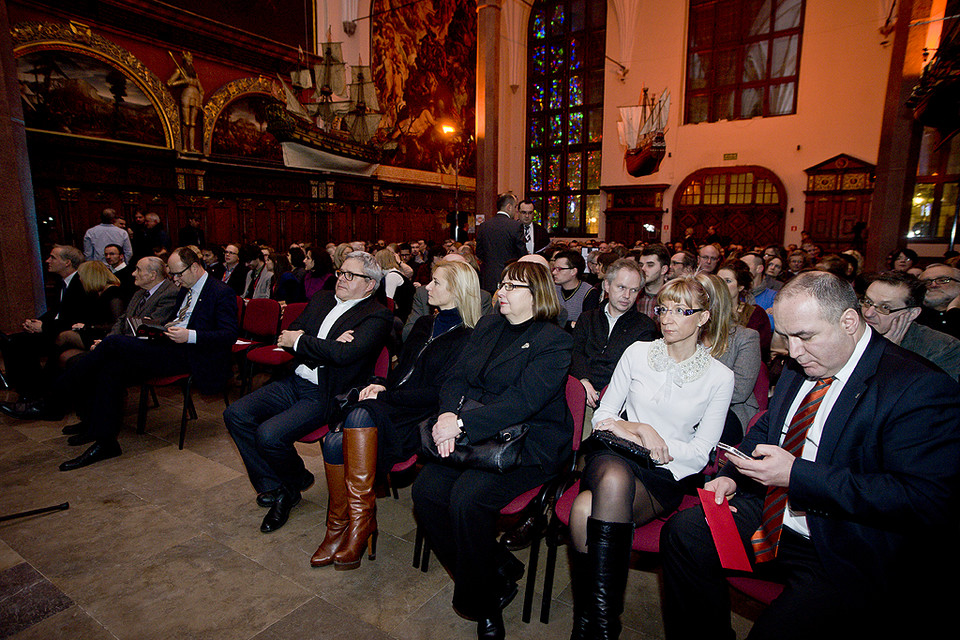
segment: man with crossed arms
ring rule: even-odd
[[[738,447],[749,459],[729,455],[718,477],[706,485],[719,504],[729,497],[732,515],[759,578],[773,577],[786,583],[785,591],[757,618],[749,638],[893,637],[894,629],[906,626],[915,638],[940,615],[946,615],[949,589],[942,589],[949,571],[955,576],[958,481],[960,477],[960,386],[920,357],[889,342],[864,324],[852,287],[830,273],[806,271],[784,286],[773,304],[776,330],[787,342],[792,360],[779,380],[768,410]],[[669,520],[661,533],[664,573],[664,618],[667,638],[731,638],[729,588],[700,506],[680,512]]]

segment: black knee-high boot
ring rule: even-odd
[[[628,574],[634,527],[633,523],[618,523],[601,521],[589,518],[587,522],[587,553],[593,588],[589,595],[587,614],[591,627],[589,638],[599,640],[609,640],[618,638],[621,631],[620,616],[623,610],[625,589]]]
[[[572,587],[574,620],[570,640],[590,640],[590,620],[588,616],[593,588],[593,581],[589,570],[590,568],[588,554],[572,550],[570,554],[570,564]]]

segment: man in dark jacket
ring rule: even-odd
[[[367,384],[393,323],[393,315],[375,300],[374,294],[382,279],[382,271],[372,256],[363,252],[349,253],[339,270],[335,292],[322,291],[314,295],[306,309],[279,338],[278,345],[293,353],[297,367],[292,375],[264,386],[234,403],[224,412],[224,421],[239,450],[251,481],[258,493],[257,504],[271,507],[261,524],[261,531],[267,534],[285,525],[291,510],[301,499],[301,491],[313,483],[313,476],[306,469],[294,446],[296,441],[327,423],[337,406],[334,396]]]
[[[501,194],[497,200],[498,211],[494,216],[488,219],[477,228],[477,249],[476,256],[481,264],[481,288],[491,293],[496,290],[502,270],[506,265],[527,253],[523,235],[522,225],[514,219],[517,205],[516,197],[511,194]]]

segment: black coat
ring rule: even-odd
[[[481,264],[481,287],[485,290],[492,292],[496,289],[503,269],[507,264],[526,254],[526,248],[523,237],[522,224],[505,214],[498,213],[492,217],[488,219],[477,228],[477,251],[476,255]]]
[[[572,346],[572,337],[553,322],[535,321],[517,338],[502,351],[493,352],[509,322],[503,315],[495,315],[481,317],[453,371],[441,389],[440,412],[457,412],[464,398],[475,400],[484,406],[459,413],[470,442],[487,440],[503,428],[523,422],[530,427],[521,460],[523,466],[538,466],[547,473],[557,473],[570,458],[573,423],[565,398],[565,390]]]
[[[570,375],[580,380],[587,378],[598,392],[607,385],[620,358],[626,349],[636,341],[653,341],[660,337],[660,333],[655,323],[645,314],[638,312],[634,306],[618,318],[612,333],[608,331],[608,322],[603,305],[599,308],[583,312],[573,331],[573,340],[574,344],[570,370]]]
[[[431,340],[435,316],[422,316],[415,324],[403,346],[397,366],[383,383],[386,388],[374,399],[359,403],[370,412],[378,427],[378,472],[386,472],[396,463],[408,459],[420,446],[419,423],[437,414],[440,398],[440,388],[452,372],[451,363],[456,362],[473,330],[461,324]]]

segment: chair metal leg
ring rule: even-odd
[[[152,408],[158,408],[160,405],[156,391],[156,390],[153,386],[149,386],[151,396],[153,401]]]
[[[549,623],[549,616],[553,584],[555,576],[557,553],[559,542],[556,538],[551,539],[551,534],[556,533],[549,531],[545,537],[547,552],[544,580],[544,585],[541,604],[540,621],[545,624]]]
[[[415,534],[415,538],[414,555],[412,565],[415,568],[419,568],[421,559],[422,550],[424,543],[424,537],[417,527]]]
[[[149,385],[141,385],[137,424],[137,433],[141,434],[145,433],[145,424],[146,418],[148,397],[152,389]]]
[[[538,565],[540,542],[540,536],[536,535],[532,541],[526,574],[526,582],[522,613],[522,620],[525,624],[530,622]]]
[[[181,426],[179,438],[179,450],[182,450],[184,445],[186,429],[188,417],[192,415],[195,420],[196,412],[193,404],[191,392],[191,380],[188,376],[185,380],[182,387],[183,397],[183,407],[181,421]]]

